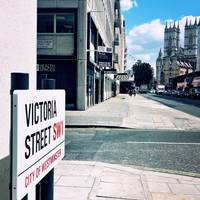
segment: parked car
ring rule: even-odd
[[[182,90],[176,90],[176,97],[184,97],[184,91]]]
[[[184,93],[184,97],[189,97],[189,89],[187,90],[185,90]]]
[[[170,96],[168,95],[172,95],[172,90],[166,90],[165,89],[164,94]]]
[[[148,87],[148,85],[146,84],[142,84],[139,88],[139,93],[145,93],[149,92]]]
[[[156,90],[155,89],[151,89],[150,92],[151,94],[155,94],[156,92]]]
[[[200,98],[200,88],[190,88],[189,92],[189,96],[192,98]]]
[[[171,92],[173,96],[175,96],[177,92],[176,90],[172,90],[172,92]]]
[[[200,88],[195,88],[195,96],[196,98],[200,98]]]
[[[165,85],[158,84],[156,87],[156,94],[161,94],[159,95],[164,94],[165,89]]]

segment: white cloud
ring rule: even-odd
[[[149,23],[145,23],[141,25],[135,27],[129,32],[128,36],[132,38],[137,38],[137,41],[140,41],[144,43],[151,41],[149,40],[156,41],[161,41],[163,40],[164,32],[164,26],[161,22],[160,19],[155,19]]]
[[[134,7],[138,7],[138,4],[136,0],[121,0],[120,2],[122,11],[126,11],[132,9]]]
[[[128,33],[126,37],[126,42],[128,50],[127,64],[127,68],[131,68],[134,63],[137,59],[141,59],[142,61],[150,63],[153,68],[155,69],[155,65],[159,50],[161,47],[163,51],[164,41],[164,29],[167,21],[169,27],[171,21],[172,25],[174,23],[172,19],[167,19],[164,21],[159,20],[161,19],[155,19],[155,20],[133,27]],[[186,21],[187,17],[188,19],[188,23],[190,23],[190,19],[193,25],[196,17],[190,16],[184,16],[179,20],[180,32],[181,30],[180,39],[180,43],[183,48],[184,44],[184,28]],[[178,24],[177,20],[176,22],[176,26]]]
[[[132,28],[127,35],[126,39],[126,43],[128,48],[128,60],[127,67],[130,68],[134,63],[137,59],[150,63],[153,66],[151,67],[155,66],[155,62],[154,59],[156,55],[158,55],[159,48],[162,46],[164,35],[164,29],[165,25],[159,20],[161,19],[156,19],[152,21],[151,22],[142,24],[138,26]],[[134,57],[135,59],[132,58]]]

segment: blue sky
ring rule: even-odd
[[[138,59],[148,62],[155,68],[155,62],[160,48],[164,48],[163,47],[164,28],[167,21],[169,23],[175,20],[177,25],[179,20],[181,31],[181,44],[183,47],[184,27],[186,18],[194,23],[195,17],[200,18],[200,0],[121,0],[122,15],[125,17],[126,25],[126,38],[128,50],[128,68]]]

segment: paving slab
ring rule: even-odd
[[[171,194],[155,193],[150,194],[152,195],[152,200],[199,200],[200,198],[195,196],[187,195],[179,195]]]
[[[153,172],[146,169],[136,169],[131,166],[126,166],[96,162],[74,161],[61,161],[55,168],[55,200],[112,200],[162,200],[200,200],[200,179],[192,177],[166,173]],[[87,175],[83,175],[83,171],[87,172]]]
[[[169,183],[169,186],[172,192],[176,194],[180,194],[195,195],[200,195],[200,192],[195,185],[187,184],[175,184]]]

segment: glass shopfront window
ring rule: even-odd
[[[73,33],[75,32],[74,27],[75,29],[75,15],[74,13],[58,14],[48,14],[44,13],[46,14],[38,14],[38,18],[37,27],[38,33]]]
[[[38,15],[38,19],[37,26],[38,33],[53,33],[54,31],[54,16],[53,14],[51,15]]]
[[[72,14],[58,15],[56,15],[56,33],[74,33],[74,14],[70,13]]]

